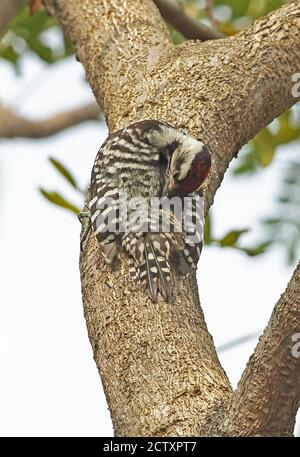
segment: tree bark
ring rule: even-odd
[[[96,363],[100,373],[109,406],[116,435],[181,436],[291,434],[299,398],[296,362],[289,358],[291,330],[300,322],[298,273],[296,272],[277,307],[235,394],[220,364],[199,303],[196,280],[194,276],[186,280],[175,279],[173,304],[167,304],[161,299],[153,305],[129,277],[127,261],[123,257],[115,271],[110,271],[100,259],[97,243],[91,238],[80,263],[85,317]],[[123,2],[115,0],[44,0],[45,7],[55,16],[71,39],[96,97],[105,114],[110,132],[136,121],[149,118],[166,120],[186,129],[194,136],[205,141],[213,152],[213,167],[205,191],[206,210],[210,206],[230,162],[242,146],[273,119],[298,101],[292,96],[292,75],[300,69],[300,1],[294,1],[266,17],[235,37],[202,43],[186,42],[179,46],[174,46],[156,7],[151,0]],[[283,405],[288,385],[289,391],[284,417],[275,418],[276,405]],[[266,375],[272,382],[269,391],[265,391]]]
[[[264,436],[288,436],[292,435],[295,423],[295,417],[300,404],[300,359],[293,356],[292,348],[294,344],[293,335],[299,333],[300,325],[300,263],[299,263],[285,291],[274,308],[271,318],[257,346],[253,356],[249,361],[240,381],[231,404],[228,419],[229,425],[226,431],[227,435],[237,435],[240,429],[247,430],[249,435]]]

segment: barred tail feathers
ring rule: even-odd
[[[182,254],[189,267],[196,270],[201,253],[203,245],[204,229],[204,209],[199,195],[193,195],[192,201],[190,206],[185,214],[184,221],[184,233],[185,231],[184,248]]]
[[[157,272],[157,283],[158,289],[161,294],[166,301],[168,301],[169,295],[169,287],[171,279],[171,275],[169,262],[169,258],[170,246],[168,240],[160,234],[161,235],[156,235],[152,234],[151,236],[148,236],[148,241],[146,245],[149,245],[148,252],[148,258],[150,258],[155,262],[154,268],[153,266],[151,270]]]
[[[159,291],[166,301],[168,301],[169,295],[169,286],[171,278],[170,268],[168,259],[169,255],[169,241],[161,234],[140,234],[140,236],[136,236],[136,234],[127,234],[122,243],[126,250],[130,256],[130,273],[133,278],[139,278],[140,281],[143,287],[147,292],[150,298],[153,302],[157,302],[157,295]]]

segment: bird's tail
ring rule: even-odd
[[[169,292],[171,277],[169,259],[170,244],[166,237],[161,233],[148,233],[146,234],[142,234],[139,237],[127,235],[122,244],[130,255],[130,273],[135,278],[139,278],[143,288],[147,291],[148,295],[153,302],[157,301],[158,291],[167,302],[169,298]]]

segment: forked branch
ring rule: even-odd
[[[242,146],[277,116],[297,102],[292,93],[292,76],[300,69],[300,1],[291,2],[234,37],[202,43],[186,42],[177,47],[172,44],[166,27],[152,0],[123,2],[116,0],[44,0],[45,7],[55,16],[71,39],[96,97],[103,109],[111,132],[135,121],[149,118],[162,119],[188,129],[190,133],[206,142],[213,153],[213,168],[205,190],[206,208],[210,206],[230,162]],[[86,320],[95,360],[101,376],[117,435],[204,436],[214,434],[252,434],[268,433],[289,434],[292,426],[284,419],[273,427],[272,417],[277,405],[283,405],[285,391],[297,370],[295,362],[286,359],[288,376],[284,375],[284,359],[290,349],[291,312],[284,313],[282,319],[288,321],[276,324],[283,309],[289,308],[285,299],[278,307],[252,359],[235,395],[219,362],[200,307],[195,276],[186,281],[178,280],[174,292],[174,303],[170,305],[161,300],[153,305],[129,278],[127,261],[123,257],[116,271],[109,270],[101,263],[96,241],[91,239],[81,261],[82,290]],[[251,429],[236,413],[243,400],[248,419],[253,414],[251,397],[254,391],[258,397],[264,395],[264,375],[269,373],[264,367],[265,359],[274,372],[278,371],[277,384],[259,410],[259,419],[250,421]],[[285,339],[279,348],[266,353],[280,329],[284,329]],[[287,400],[292,422],[298,399],[296,394]],[[260,376],[249,375],[249,368],[260,371]],[[261,427],[266,418],[270,418],[269,426]],[[267,358],[259,357],[262,352]]]

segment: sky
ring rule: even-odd
[[[80,224],[73,215],[48,203],[37,191],[40,186],[50,190],[58,190],[80,205],[82,200],[53,169],[47,159],[52,156],[60,160],[72,170],[83,188],[88,184],[91,169],[96,153],[107,134],[105,126],[98,122],[90,122],[42,140],[28,140],[20,139],[1,142],[0,147],[0,422],[0,436],[112,436],[113,432],[109,413],[88,339],[82,306],[78,263]],[[253,259],[231,249],[205,247],[201,257],[198,273],[200,296],[209,329],[217,346],[247,334],[260,332],[266,325],[274,305],[284,290],[295,266],[286,266],[283,252],[278,247],[265,255]],[[80,64],[72,57],[52,67],[41,63],[35,56],[29,55],[22,61],[22,76],[18,77],[9,64],[0,63],[0,101],[18,109],[19,113],[38,119],[92,101],[92,96]],[[295,150],[286,148],[276,156],[274,164],[253,177],[238,179],[232,177],[230,168],[215,199],[213,216],[216,235],[221,235],[232,229],[248,227],[252,229],[251,234],[245,236],[245,244],[249,245],[260,237],[259,220],[271,211],[279,185],[282,168],[287,158],[295,155]],[[258,340],[253,339],[232,349],[220,353],[220,359],[233,385],[236,385]]]

